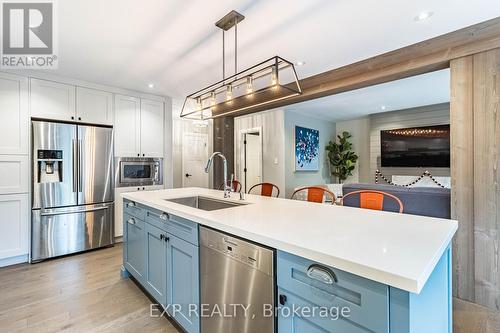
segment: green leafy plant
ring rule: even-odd
[[[348,141],[352,136],[349,132],[345,131],[341,135],[337,135],[338,142],[334,142],[330,141],[326,148],[328,152],[328,157],[331,165],[333,169],[332,174],[337,177],[339,182],[342,183],[347,179],[347,177],[352,175],[352,172],[355,168],[358,157],[352,150],[352,143]]]

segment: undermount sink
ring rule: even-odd
[[[193,196],[189,197],[185,197],[169,199],[163,199],[167,201],[187,206],[207,211],[211,211],[235,207],[244,205],[247,203],[239,203],[222,200],[214,198],[199,196]]]

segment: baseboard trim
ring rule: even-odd
[[[119,237],[115,237],[114,240],[115,244],[118,243],[122,243],[123,241],[123,237],[121,236],[117,236]]]
[[[21,255],[7,258],[1,259],[0,260],[0,267],[4,267],[8,266],[22,263],[26,263],[29,261],[29,257],[28,254],[24,254],[26,255]]]

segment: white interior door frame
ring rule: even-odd
[[[202,159],[203,162],[207,160],[209,152],[208,151],[208,143],[209,135],[205,133],[188,132],[184,132],[182,138],[182,149],[181,147],[182,153],[181,165],[182,175],[182,186],[186,188],[186,179],[185,174],[188,173],[186,163],[185,161],[186,157],[185,155],[187,146],[185,146],[187,142],[186,137],[190,136],[193,137],[197,137],[201,138],[206,142],[205,151],[206,155],[204,160]],[[206,174],[207,188],[209,185],[210,181],[209,174]],[[201,169],[200,172],[202,171]]]
[[[239,165],[239,171],[238,171],[243,188],[242,190],[246,192],[250,188],[245,189],[246,182],[244,178],[245,176],[245,170],[244,172],[245,166],[245,145],[244,143],[245,139],[245,135],[251,133],[259,133],[259,160],[258,162],[260,179],[263,179],[263,147],[262,126],[258,127],[243,129],[239,131],[240,144],[239,155],[238,157],[240,162]]]

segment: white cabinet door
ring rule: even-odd
[[[31,83],[30,107],[32,117],[48,119],[63,120],[68,121],[75,120],[75,86],[56,82],[32,78],[30,81]]]
[[[24,77],[2,73],[0,73],[0,154],[28,154],[29,146],[29,136],[28,85],[28,79]]]
[[[28,155],[0,155],[0,194],[28,193],[28,182],[30,178],[29,176]]]
[[[76,87],[76,112],[77,120],[82,122],[94,124],[113,125],[113,97],[112,93],[98,90],[80,87]]]
[[[115,156],[120,157],[135,157],[140,156],[140,99],[134,97],[119,95],[115,95],[115,122],[114,126],[115,138]]]
[[[141,156],[150,157],[163,157],[164,153],[163,154],[164,147],[163,143],[164,139],[164,111],[163,102],[141,99]]]
[[[16,194],[12,195],[0,195],[0,259],[16,256],[28,254],[29,248],[29,217],[28,194]]]

